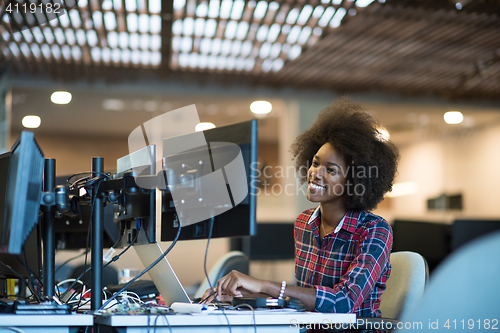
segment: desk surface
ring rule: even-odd
[[[6,328],[10,331],[16,331],[18,328],[21,332],[32,333],[43,333],[47,332],[54,333],[76,333],[82,327],[94,326],[94,318],[92,315],[80,314],[33,314],[29,315],[9,314],[0,314],[0,330],[4,330],[1,328]]]
[[[253,313],[250,311],[236,311],[224,311],[225,315],[220,311],[204,313],[182,314],[158,316],[154,315],[149,316],[145,315],[122,315],[100,316],[95,318],[95,322],[102,325],[117,327],[160,326],[166,326],[175,327],[188,326],[192,328],[199,326],[227,326],[228,324],[236,326],[263,325],[267,326],[272,325],[295,325],[301,323],[327,323],[331,324],[340,323],[351,323],[356,321],[356,314],[340,314],[305,312],[271,311],[256,311]]]
[[[32,314],[28,315],[10,314],[0,314],[0,327],[10,326],[19,327],[43,326],[47,327],[70,326],[92,326],[94,321],[93,315],[79,314]]]

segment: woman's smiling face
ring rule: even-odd
[[[335,149],[330,143],[325,143],[318,151],[313,158],[311,166],[308,171],[308,180],[307,199],[313,202],[318,202],[323,203],[336,200],[342,200],[346,179],[346,165],[344,157],[339,153]]]

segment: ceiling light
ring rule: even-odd
[[[341,21],[345,15],[346,13],[346,9],[342,7],[340,8],[338,8],[334,16],[330,22],[330,26],[333,28],[339,27],[341,23]]]
[[[447,124],[458,124],[462,122],[464,117],[463,116],[461,112],[457,111],[449,111],[444,114],[444,119]]]
[[[205,36],[210,38],[214,36],[216,31],[217,26],[217,22],[215,20],[211,19],[210,19],[206,21],[205,30]]]
[[[219,15],[219,2],[217,1],[211,1],[209,2],[208,17],[213,18],[217,18]]]
[[[407,182],[395,183],[393,186],[392,191],[386,194],[387,197],[396,197],[414,194],[418,191],[418,185],[416,182],[410,181],[411,182]]]
[[[232,10],[231,13],[231,19],[235,20],[239,20],[242,16],[243,11],[245,3],[243,0],[235,0],[233,4]]]
[[[111,31],[117,28],[117,24],[116,18],[113,12],[106,12],[104,15],[104,22],[105,26],[108,31]]]
[[[25,116],[22,120],[22,125],[27,128],[37,128],[39,127],[41,123],[41,119],[39,116],[33,115],[27,115],[29,116]]]
[[[132,12],[136,11],[137,7],[137,2],[133,0],[125,0],[125,5],[126,9],[128,12]]]
[[[149,11],[152,13],[160,13],[161,11],[161,2],[159,1],[149,1]],[[115,2],[119,3],[118,1]]]
[[[56,104],[67,104],[71,101],[72,97],[71,93],[63,91],[55,91],[51,96],[51,101]]]
[[[194,19],[189,17],[186,17],[183,22],[183,35],[185,36],[189,36],[193,35],[194,31]]]
[[[124,109],[125,105],[125,104],[122,100],[114,99],[105,99],[102,104],[102,108],[108,110],[119,111]]]
[[[305,25],[308,20],[310,16],[313,11],[313,7],[312,6],[307,4],[307,5],[304,6],[297,20],[297,23],[301,25]]]
[[[290,49],[288,53],[288,57],[290,60],[294,60],[296,58],[301,54],[302,50],[303,49],[299,46],[301,45],[294,44]]]
[[[289,24],[295,24],[296,21],[299,15],[299,10],[296,8],[292,8],[294,9],[290,10],[287,16],[286,21]]]
[[[157,15],[151,15],[150,20],[150,32],[154,34],[158,34],[161,32],[161,28],[162,22],[161,16]]]
[[[259,42],[263,42],[267,37],[268,31],[269,29],[267,25],[264,25],[260,26],[257,32],[256,38]]]
[[[275,60],[272,66],[272,71],[276,72],[280,70],[283,67],[284,63],[283,59],[279,58]]]
[[[239,54],[241,47],[242,43],[240,42],[242,41],[236,40],[234,41],[233,42],[231,48],[231,53],[233,56],[237,56]]]
[[[208,10],[207,4],[205,3],[200,3],[196,8],[196,12],[195,12],[197,17],[206,17]]]
[[[220,13],[220,18],[224,19],[228,19],[230,17],[231,11],[233,4],[232,5],[232,0],[223,0],[221,4]]]
[[[194,35],[198,37],[202,37],[204,33],[205,19],[201,18],[197,18],[195,21],[194,26]]]
[[[254,18],[258,19],[262,19],[264,16],[267,10],[267,3],[264,1],[259,1],[254,11]]]
[[[301,27],[297,25],[294,25],[287,37],[287,43],[292,44],[293,44],[296,42],[299,35],[301,31]]]
[[[238,28],[236,34],[236,38],[242,40],[246,38],[248,32],[249,26],[247,22],[243,21],[241,21],[238,26]]]
[[[245,70],[247,71],[251,71],[255,66],[255,59],[253,58],[247,58],[245,62]]]
[[[150,24],[149,23],[150,19],[149,15],[145,14],[140,14],[138,20],[139,18],[138,25],[138,30],[142,33],[148,33]]]
[[[250,106],[250,110],[255,114],[266,114],[272,111],[272,105],[270,102],[266,101],[254,101]]]
[[[173,5],[174,9],[177,10],[183,9],[186,3],[186,1],[184,0],[174,0]]]
[[[203,131],[217,127],[214,124],[210,122],[199,122],[195,127],[195,131],[198,132]]]
[[[357,0],[355,5],[358,7],[365,7],[372,3],[375,0]]]
[[[335,12],[335,9],[332,7],[328,7],[324,12],[322,16],[318,22],[318,25],[321,27],[325,27],[331,19]]]

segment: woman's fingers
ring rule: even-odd
[[[259,281],[247,275],[234,270],[219,280],[217,286],[217,294],[227,294],[231,296],[238,297],[244,296],[244,294],[253,293],[259,292],[254,290],[259,289],[258,283]]]
[[[216,296],[217,301],[221,302],[225,302],[230,303],[232,301],[233,297],[228,295],[220,295],[216,294],[218,295],[213,295]]]
[[[203,304],[207,304],[211,302],[213,300],[216,293],[216,287],[214,287],[206,290],[203,295],[200,302],[199,303]]]

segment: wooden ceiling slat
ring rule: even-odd
[[[86,29],[95,31],[97,39],[97,45],[101,47],[101,50],[104,46],[104,42],[103,44],[102,36],[96,28],[95,24],[93,20],[93,0],[88,0],[85,15],[87,22],[85,22],[85,26]],[[95,66],[96,73],[100,73],[102,76],[107,77],[107,73],[105,69],[104,62],[101,57],[100,61],[98,62],[93,59],[91,49],[89,49],[91,57]],[[90,21],[90,28],[86,23]],[[94,9],[97,10],[97,8]]]
[[[85,34],[85,41],[84,45],[80,45],[78,38],[76,44],[80,48],[82,56],[81,62],[83,69],[84,76],[87,80],[91,81],[94,76],[95,71],[95,67],[90,51],[90,46],[88,42],[87,35],[88,30],[86,26],[85,17],[78,3],[72,10],[78,13],[79,20],[81,26],[77,28],[76,24],[68,13],[68,17],[70,21],[71,26],[75,32],[75,38],[78,29],[82,30]]]
[[[72,77],[74,77],[74,60],[72,56],[68,60],[64,55],[63,48],[71,48],[66,38],[66,34],[64,34],[64,29],[59,14],[55,19],[57,26],[52,28],[53,31],[58,28],[63,31],[65,41],[62,44],[58,43],[57,44],[60,49],[60,58],[64,68],[65,69],[61,68],[60,72],[63,80],[67,81],[72,80]]]
[[[173,0],[161,0],[162,5],[161,14],[162,20],[161,43],[162,41],[161,51],[162,59],[160,67],[160,74],[164,77],[168,76],[171,70],[170,66],[171,62],[171,53],[172,29],[173,19],[174,17]]]

